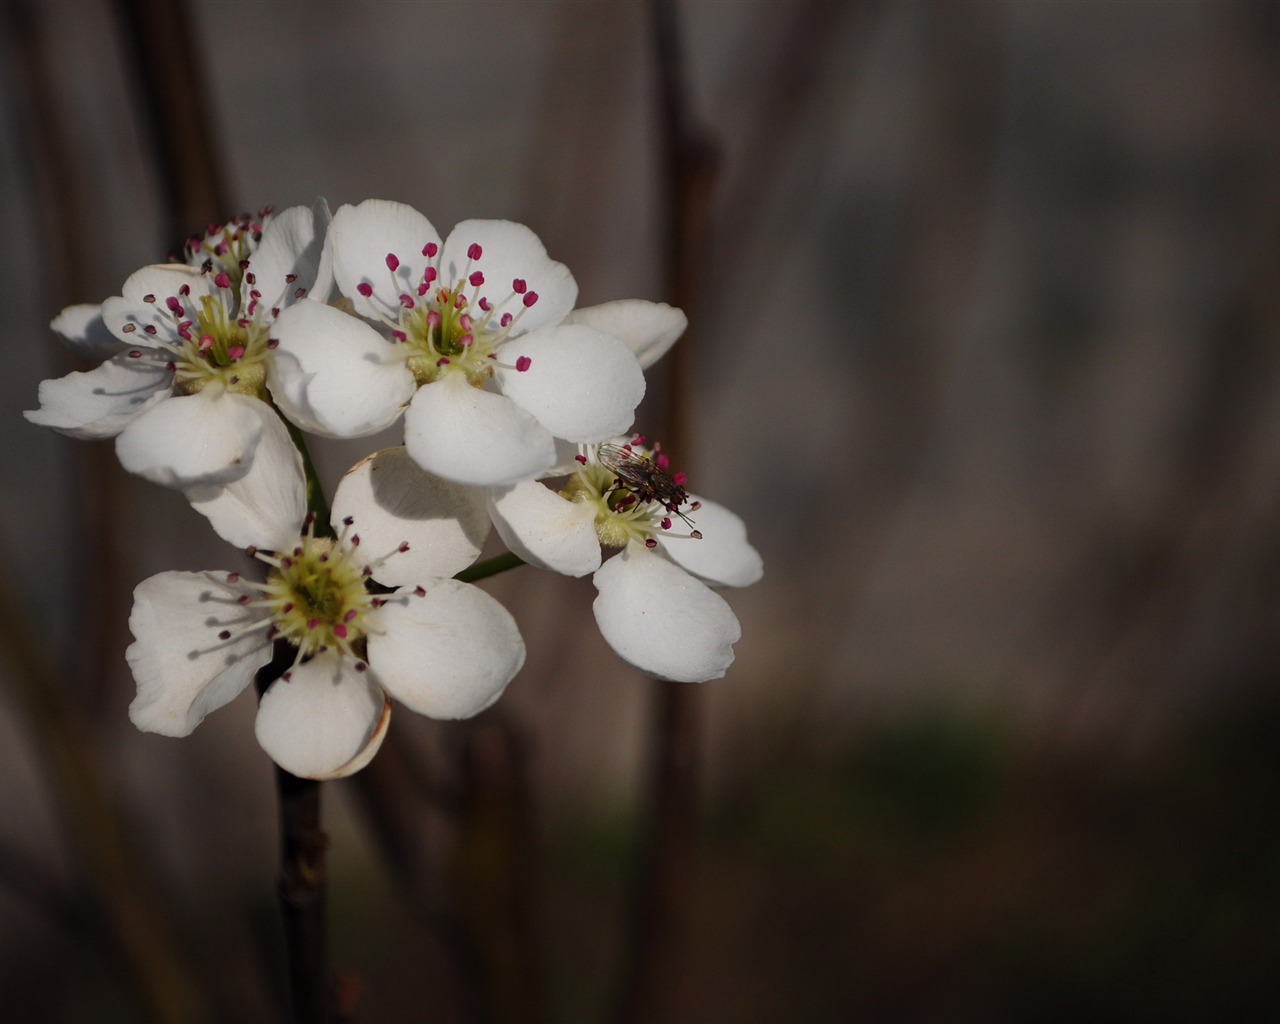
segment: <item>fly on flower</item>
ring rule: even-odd
[[[692,521],[682,507],[690,501],[684,486],[685,478],[683,473],[670,474],[665,467],[665,458],[655,446],[655,459],[650,458],[636,451],[631,444],[602,443],[597,450],[597,461],[616,476],[614,489],[626,489],[641,502],[655,501],[692,527]],[[688,509],[695,512],[701,505],[695,501]],[[693,529],[691,537],[701,539],[701,533]]]
[[[574,576],[592,575],[598,595],[592,609],[604,640],[625,660],[655,678],[698,683],[723,676],[733,660],[733,646],[742,632],[730,605],[713,588],[745,586],[761,578],[761,557],[748,542],[745,523],[726,508],[688,493],[684,475],[672,472],[666,453],[636,437],[580,446],[576,469],[558,490],[536,479],[491,492],[488,512],[508,548],[531,565]],[[688,516],[696,513],[699,529],[692,529]]]

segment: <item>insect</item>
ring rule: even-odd
[[[656,461],[636,451],[629,445],[602,443],[597,450],[597,458],[600,464],[615,475],[614,489],[625,489],[641,502],[656,502],[688,524],[693,524],[681,507],[689,503],[683,474],[672,475]],[[695,512],[701,505],[695,501],[688,508]],[[664,520],[664,528],[669,528],[669,520]],[[700,537],[700,533],[695,530],[692,535]]]

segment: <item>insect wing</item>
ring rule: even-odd
[[[605,443],[599,446],[597,453],[598,461],[631,489],[651,494],[653,474],[662,472],[646,458],[630,449],[619,445]]]
[[[618,481],[636,493],[645,501],[656,500],[670,511],[678,513],[679,506],[687,502],[687,493],[666,471],[647,457],[628,447],[607,443],[599,446],[597,455],[599,462],[614,474]]]

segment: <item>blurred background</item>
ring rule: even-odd
[[[672,280],[670,146],[652,4],[636,0],[378,3],[193,0],[184,5],[214,151],[228,209],[393,198],[420,208],[442,232],[468,216],[526,222],[578,279],[582,304],[684,291],[692,316],[674,455],[698,491],[740,512],[766,562],[763,582],[727,595],[744,628],[727,678],[684,690],[689,798],[696,812],[643,1019],[676,1022],[1272,1019],[1280,936],[1280,757],[1277,753],[1280,580],[1280,8],[1271,3],[845,3],[834,0],[681,0],[671,5],[697,166],[696,258]],[[78,368],[46,326],[63,304],[99,301],[209,218],[174,229],[144,80],[173,56],[164,34],[141,43],[166,4],[6,0],[0,80],[0,318],[7,369],[0,381],[10,441],[0,447],[4,641],[0,716],[0,1006],[13,1022],[169,1020],[154,990],[182,990],[209,1020],[274,1021],[285,1012],[272,768],[252,737],[253,698],[246,694],[181,741],[137,733],[125,714],[134,689],[124,660],[131,587],[156,571],[242,566],[180,497],[124,475],[107,444],[76,443],[25,423],[40,381]],[[591,585],[522,569],[485,584],[521,622],[530,659],[497,708],[469,724],[434,724],[400,710],[375,768],[325,790],[333,959],[356,1020],[629,1020],[634,878],[645,844],[647,779],[663,687],[619,663],[594,630]],[[330,488],[370,441],[314,446]]]

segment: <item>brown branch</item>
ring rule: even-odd
[[[453,816],[415,759],[412,747],[403,730],[390,730],[377,756],[367,767],[346,781],[356,796],[370,832],[401,893],[407,898],[411,910],[445,950],[452,970],[452,988],[462,1018],[475,1024],[487,1024],[494,1020],[483,953],[469,930],[440,890],[438,864],[428,848],[426,834],[431,821]]]
[[[450,733],[459,748],[456,759],[461,773],[456,811],[458,843],[449,875],[460,912],[483,952],[495,1020],[510,1024],[534,1024],[547,1018],[532,912],[534,830],[528,779],[526,745],[516,728],[496,709],[473,721],[458,724]]]
[[[655,683],[648,757],[645,830],[632,895],[626,974],[615,1018],[622,1024],[637,1024],[668,1019],[666,1000],[677,965],[682,962],[686,909],[690,904],[694,877],[700,742],[701,692],[694,685]],[[719,151],[706,131],[692,120],[686,98],[675,5],[671,0],[653,0],[653,14],[659,73],[662,155],[669,212],[666,241],[669,300],[687,313],[691,327],[666,359],[659,433],[667,450],[679,452],[682,465],[690,465],[689,390],[695,374],[696,331],[713,186]]]
[[[177,0],[117,0],[143,105],[166,200],[166,236],[173,247],[193,229],[226,216],[227,210],[218,150],[199,72],[203,65],[193,36],[186,4]],[[320,825],[320,787],[317,781],[298,778],[277,767],[276,773],[281,841],[278,891],[288,952],[291,1000],[297,1024],[332,1024],[339,1019],[329,959],[325,889],[325,858],[328,840]],[[287,669],[295,652],[279,643],[272,662],[259,671],[256,680],[259,695]]]
[[[189,961],[160,900],[144,853],[132,844],[103,781],[107,774],[84,716],[68,698],[63,680],[47,657],[8,584],[8,574],[0,570],[0,647],[9,663],[3,679],[18,698],[46,768],[59,819],[68,836],[96,906],[86,922],[90,934],[119,958],[150,1020],[175,1024],[212,1020],[209,999]],[[19,142],[30,193],[35,197],[51,245],[42,249],[49,264],[37,277],[57,283],[46,298],[51,309],[68,297],[83,301],[91,291],[94,271],[85,253],[92,250],[93,232],[81,179],[75,173],[66,125],[48,69],[54,67],[41,10],[22,0],[9,0],[4,4],[6,67],[22,124]],[[107,675],[102,656],[118,607],[117,548],[112,514],[114,471],[104,450],[87,448],[81,455],[80,534],[94,557],[80,560],[92,566],[84,585],[71,588],[87,595],[79,617],[85,641],[79,675],[84,692],[102,695]],[[41,895],[56,908],[56,894],[48,889]],[[74,925],[77,916],[60,915],[66,925]]]
[[[446,778],[429,779],[405,733],[392,730],[374,761],[350,780],[380,851],[412,908],[443,949],[450,971],[451,992],[461,1017],[476,1024],[498,1022],[532,1022],[545,1019],[545,1000],[538,968],[531,901],[534,839],[524,737],[497,708],[474,721],[447,724]],[[439,850],[431,850],[431,833],[441,840]]]
[[[217,142],[200,73],[204,62],[193,37],[187,4],[181,0],[115,0],[131,53],[130,63],[146,114],[143,129],[149,133],[165,196],[165,241],[177,251],[182,240],[208,223],[220,221],[228,215],[225,185]]]
[[[290,996],[296,1024],[334,1024],[342,1018],[335,1015],[335,987],[329,964],[326,894],[326,855],[329,841],[320,824],[320,782],[298,778],[277,765],[275,771],[281,837],[278,894],[288,954]],[[255,683],[259,696],[284,673],[294,661],[295,651],[285,642],[277,642],[273,660],[257,672]]]
[[[153,896],[153,885],[145,870],[145,859],[133,848],[102,782],[104,776],[87,725],[62,696],[59,678],[31,642],[34,635],[7,586],[0,582],[0,647],[12,667],[4,676],[19,698],[47,764],[63,823],[72,839],[82,865],[117,932],[117,940],[152,1019],[169,1024],[192,1024],[211,1020],[209,1004]]]
[[[25,0],[5,0],[4,12],[6,47],[3,61],[21,127],[17,137],[25,188],[35,198],[34,209],[42,226],[38,235],[49,242],[33,250],[42,264],[35,276],[41,305],[49,314],[69,302],[80,302],[99,296],[101,269],[90,256],[101,249],[97,218],[90,216],[85,184],[80,175],[69,128],[52,73],[57,61],[51,49],[46,13]],[[119,642],[130,594],[122,572],[115,511],[120,472],[109,445],[65,445],[77,486],[77,499],[66,511],[74,521],[70,531],[80,569],[78,585],[68,588],[75,596],[74,620],[83,628],[74,673],[75,695],[94,710],[109,697],[109,674],[103,653],[124,648]],[[60,348],[56,355],[56,375],[84,367],[81,361]]]

